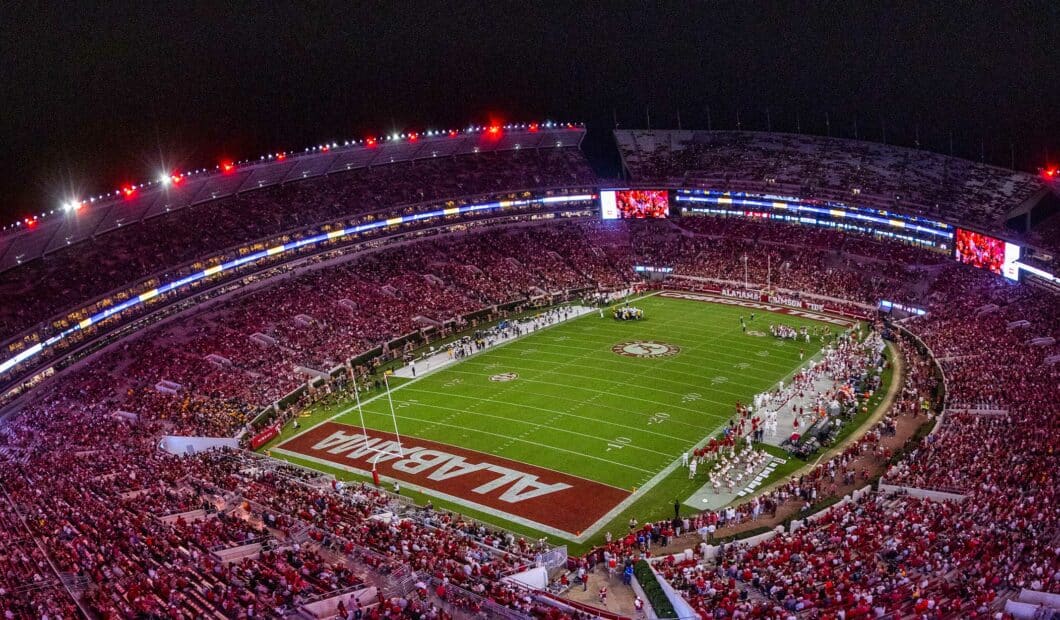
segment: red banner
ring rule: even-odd
[[[281,427],[279,421],[266,427],[251,439],[250,446],[252,450],[256,450],[270,441],[274,438],[279,435]]]

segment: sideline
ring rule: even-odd
[[[527,333],[504,340],[490,347],[479,350],[456,362],[457,363],[471,359],[487,351],[491,351],[542,332],[548,329],[580,319],[592,313],[595,308],[584,306],[570,306],[574,308],[582,308],[586,310],[568,319],[558,321],[554,324],[546,325]],[[406,381],[390,390],[391,394],[417,382],[452,365],[444,364],[426,371],[415,378]],[[324,422],[332,421],[356,410],[358,405],[354,404],[338,413],[307,428],[302,433]],[[385,396],[386,392],[364,399],[360,404],[363,406]],[[646,295],[629,300],[630,301],[638,301],[656,295],[658,291],[654,291]],[[545,309],[550,310],[560,306],[556,305]]]
[[[680,458],[675,458],[672,462],[637,487],[635,491],[578,535],[571,537],[569,532],[559,536],[574,543],[585,543],[599,532],[625,510],[652,490],[680,466]],[[502,341],[489,348],[482,349],[462,359],[437,365],[391,389],[391,394],[398,391],[436,373],[473,358],[487,351],[491,351],[508,344],[542,332],[552,327],[571,322],[593,313],[597,309],[584,306],[573,306],[582,310],[569,318]],[[727,305],[734,305],[714,296],[700,296],[695,299],[681,295],[661,295],[664,291],[651,291],[646,294],[608,305],[608,309],[620,303],[631,303],[658,295],[662,298],[681,299]],[[825,315],[804,311],[797,312],[785,307],[760,308],[767,312],[792,315],[812,320],[839,325],[839,321],[833,320],[829,321]],[[330,422],[356,411],[358,405],[354,404],[341,410],[337,413],[306,428],[302,432],[306,432],[325,422]],[[823,354],[819,351],[785,376],[786,381],[805,366],[811,364]],[[719,426],[712,432],[703,437],[691,450],[701,447],[720,432]],[[378,399],[386,396],[386,392],[382,392],[360,402],[362,407]],[[473,509],[477,507],[456,499],[444,498]],[[506,513],[497,517],[519,523],[519,519],[511,519],[512,515]],[[298,436],[294,435],[275,445],[272,449],[280,448],[288,440]],[[757,493],[762,494],[782,480],[778,480]],[[427,495],[442,496],[434,491],[423,491]],[[844,327],[858,322],[842,321]]]

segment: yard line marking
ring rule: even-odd
[[[709,359],[728,358],[743,360],[747,359],[746,348],[736,348],[717,344],[709,350]],[[781,370],[787,368],[790,364],[770,359],[756,360],[756,365],[760,367],[776,367]],[[678,366],[701,367],[701,364],[680,360],[678,355],[665,360],[675,360]],[[543,343],[542,346],[569,349],[582,350],[587,347]],[[686,353],[702,349],[681,343],[682,351],[686,360],[691,356]],[[657,337],[658,340],[669,341],[681,341],[681,337],[678,333]],[[567,357],[564,353],[540,350],[536,350],[535,355],[560,355]],[[793,360],[795,355],[794,351],[790,354]],[[609,346],[601,342],[600,347]],[[639,338],[647,341],[653,338]],[[607,360],[611,362],[622,360]],[[596,348],[593,352],[599,352]],[[761,346],[765,346],[764,342]]]
[[[660,401],[622,394],[620,398],[631,400],[635,400],[650,403],[656,406],[681,409],[702,415],[703,411],[669,403],[664,401]],[[574,385],[552,381],[524,378],[519,379],[524,382],[551,385],[565,388],[572,389],[609,394],[608,392],[602,392],[593,388],[578,385]],[[672,391],[665,390],[643,386],[636,386],[640,389],[644,389],[673,395]],[[706,399],[701,399],[705,402],[729,407],[730,403]],[[570,372],[570,376],[585,378],[591,378],[584,375],[577,375]],[[610,383],[622,386],[622,382],[611,381]],[[453,371],[456,372],[467,372],[465,371]]]
[[[489,348],[474,352],[470,357],[457,363],[463,363],[500,348],[522,340],[531,336],[556,327],[569,324],[592,313],[587,310],[568,319],[560,321],[554,324],[541,327],[534,331],[502,341]],[[429,369],[416,377],[390,389],[391,395],[395,392],[444,370],[456,366],[444,365]],[[356,409],[357,405],[351,405],[325,420],[321,420],[318,424],[336,419]],[[382,397],[386,394],[382,393],[361,401],[362,406]],[[303,430],[304,433],[317,425]]]
[[[591,402],[603,396],[612,396],[612,392],[599,390],[587,387],[579,387],[583,390],[593,392],[592,396],[584,399],[570,398],[552,393],[545,393],[523,390],[522,393],[531,396],[576,403],[581,406],[596,404]],[[410,391],[427,392],[448,397],[461,397],[488,401],[507,406],[517,406],[540,409],[544,411],[553,411],[549,409],[539,408],[534,406],[464,393],[454,392],[441,392],[420,386],[415,388],[409,387]],[[714,412],[687,408],[676,405],[678,407],[694,413],[697,417],[708,416],[716,418],[721,422],[729,418],[729,414],[720,415]],[[652,413],[614,407],[608,407],[609,410],[640,416],[651,417]],[[698,430],[710,430],[715,427],[706,427],[681,420],[670,418],[677,423]],[[652,404],[657,408],[667,409],[676,406],[665,402],[643,399],[639,399]],[[522,381],[552,385],[563,385],[553,382],[524,379]],[[586,418],[596,422],[598,418]],[[715,403],[725,405],[725,403]]]
[[[741,374],[760,380],[771,380],[776,372],[785,371],[791,367],[790,363],[773,362],[763,363],[763,360],[755,360],[754,366],[744,361],[736,364],[749,364],[746,368],[739,368]],[[700,362],[684,361],[674,365],[689,368],[695,368],[698,372],[692,372],[685,370],[669,370],[668,374],[678,375],[698,379],[702,378],[702,370],[730,368],[729,359],[721,363],[717,363],[721,356],[716,355]],[[611,344],[607,344],[609,358],[600,356],[593,358],[592,363],[596,367],[610,371],[617,369],[626,369],[634,367],[640,360],[621,359],[609,351]],[[531,357],[508,361],[504,364],[509,366],[527,362],[532,363],[536,361],[546,362],[540,358],[536,359]],[[483,372],[488,372],[489,369],[472,362],[471,367],[481,368]],[[748,355],[742,355],[737,358],[746,361]],[[592,353],[602,354],[603,344],[600,349]],[[547,356],[550,352],[543,352]]]
[[[455,409],[452,407],[446,407],[442,405],[431,405],[427,403],[417,403],[417,407],[427,407],[449,411],[455,411],[453,416],[442,419],[445,420],[454,417],[456,413],[470,413],[473,415],[480,415],[484,418],[493,418],[497,420],[503,420],[507,422],[512,422],[512,418],[505,418],[504,415],[495,415],[478,411],[468,411],[464,409]],[[595,435],[587,435],[583,432],[541,424],[527,420],[514,420],[520,424],[528,424],[536,428],[547,428],[551,430],[557,430],[593,440],[605,442],[612,441]],[[647,451],[670,459],[674,458],[674,455],[657,450],[632,444],[626,444],[626,447]],[[527,430],[521,437],[525,437],[532,434],[533,430]],[[640,430],[630,426],[623,427],[635,430]],[[653,435],[659,435],[662,437],[660,433],[655,432]],[[669,439],[677,439],[672,437]]]
[[[453,396],[498,403],[508,406],[530,409],[556,414],[551,422],[560,417],[569,417],[604,423],[637,432],[649,434],[681,442],[683,446],[685,442],[671,434],[660,433],[640,428],[569,413],[556,412],[556,410],[538,407],[505,401],[498,401],[489,398],[429,391],[421,388],[413,388],[414,391],[436,394],[444,396]],[[415,407],[430,407],[455,412],[494,418],[512,422],[512,418],[473,411],[420,402]],[[542,424],[520,419],[515,421],[520,423],[527,424],[540,428],[550,428],[550,429],[603,441],[610,441],[597,435],[590,435],[555,427],[548,426],[548,423]],[[674,455],[636,446],[631,447],[656,453],[674,459]]]
[[[746,347],[732,346],[727,345],[738,344],[740,339],[727,338],[721,338],[707,350],[704,346],[682,345],[683,353],[691,351],[697,351],[701,354],[709,354],[713,357],[721,350],[725,351],[728,356],[741,356],[741,352],[745,351]],[[649,340],[656,339],[666,341],[671,341],[692,338],[700,338],[703,334],[686,335],[676,331],[670,330],[663,333],[643,334],[634,334],[631,338],[642,340]],[[540,342],[540,346],[559,349],[573,349],[580,350],[585,348],[585,346],[572,345],[553,342]],[[593,340],[586,339],[586,341],[604,346],[607,341],[611,340],[613,336],[606,339],[601,338]],[[808,344],[815,344],[820,341],[812,341]],[[800,341],[795,344],[807,344]],[[757,341],[763,343],[770,341]],[[727,353],[731,351],[735,353]]]
[[[593,375],[587,375],[550,369],[532,370],[540,376],[557,375],[589,379],[606,382],[615,385],[625,385],[624,381],[610,379]],[[743,393],[720,389],[717,385],[712,385],[711,392],[731,396],[738,400],[747,397]],[[652,387],[645,385],[636,385],[637,389],[647,390],[672,394],[673,390]],[[743,382],[725,382],[730,385],[742,387],[748,390],[755,391],[754,386]],[[609,370],[608,372],[630,376],[643,376],[643,373],[616,371]],[[450,367],[451,372],[480,376],[478,372],[458,370]],[[700,375],[695,378],[700,382],[705,382],[715,377],[710,375]],[[524,376],[519,379],[525,382],[542,382],[541,378],[529,378]],[[730,402],[711,400],[705,400],[709,402],[729,407]],[[670,380],[669,383],[678,383],[683,389],[688,387],[688,383]],[[652,375],[652,381],[668,381],[664,378]],[[773,386],[773,380],[771,379],[767,388]]]
[[[517,441],[540,447],[585,457],[614,465],[620,467],[631,469],[650,474],[654,471],[645,469],[624,463],[622,463],[572,450],[519,438],[514,438],[508,435],[500,434],[464,426],[444,423],[432,420],[427,420],[410,416],[403,416],[399,415],[398,418],[419,422],[454,428],[501,438],[511,441]],[[366,414],[389,417],[389,414],[371,411],[367,411]],[[548,466],[538,465],[547,468]],[[441,441],[438,443],[447,443]]]

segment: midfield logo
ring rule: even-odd
[[[680,348],[676,345],[652,341],[628,341],[615,344],[612,348],[613,353],[629,357],[654,358],[673,356],[680,352]]]

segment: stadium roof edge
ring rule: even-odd
[[[920,152],[947,159],[952,159],[978,166],[1009,172],[1014,172],[1034,176],[1033,173],[1023,170],[1012,169],[984,162],[979,162],[965,158],[932,150],[870,140],[831,136],[808,133],[798,133],[775,131],[747,130],[716,130],[694,129],[634,129],[625,128],[612,130],[614,135],[626,133],[657,134],[670,133],[705,134],[748,134],[766,136],[795,136],[805,139],[814,139],[822,141],[833,141],[846,143],[871,145],[879,147],[884,147],[898,151],[906,150]]]
[[[81,200],[76,210],[23,220],[26,225],[10,227],[0,232],[0,272],[7,270],[125,225],[227,196],[290,182],[379,165],[486,152],[563,147],[579,148],[586,131],[581,123],[524,123],[498,126],[494,132],[485,126],[425,133],[410,133],[311,147],[302,152],[286,152],[238,162],[225,162],[214,169],[184,174],[179,184],[152,182],[128,185],[103,196]]]

